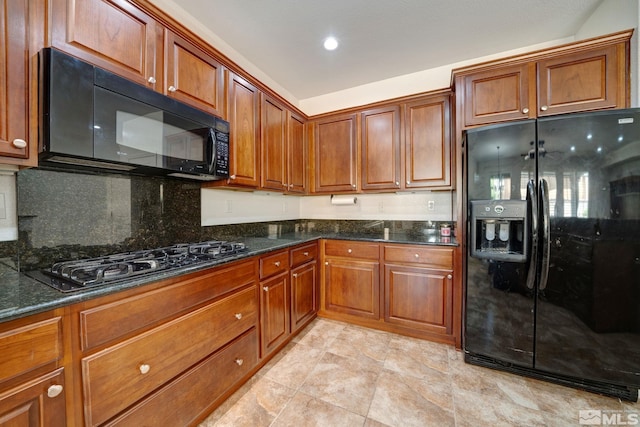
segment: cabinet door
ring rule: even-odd
[[[306,324],[314,315],[316,311],[316,297],[317,275],[316,262],[313,261],[295,268],[291,272],[291,328],[292,332],[296,331]]]
[[[449,96],[436,96],[409,103],[404,106],[405,139],[404,144],[405,166],[405,176],[404,187],[408,189],[412,188],[443,187],[451,185],[451,129],[450,114],[451,108]]]
[[[261,170],[261,186],[266,189],[271,189],[279,191],[285,191],[287,187],[286,166],[287,161],[286,130],[287,110],[269,98],[265,96],[262,101],[261,144],[261,153],[262,157]]]
[[[624,108],[626,103],[625,98],[625,79],[618,79],[619,64],[616,45],[583,52],[569,54],[543,60],[538,62],[538,116],[544,116],[572,112],[611,108]],[[623,89],[618,89],[621,84]]]
[[[379,319],[380,315],[379,262],[332,258],[326,258],[324,269],[324,309],[330,311],[372,319]]]
[[[222,66],[218,61],[208,54],[181,37],[170,31],[166,31],[166,83],[163,92],[181,101],[218,116],[223,116],[223,95],[224,91]]]
[[[409,266],[385,264],[385,299],[384,318],[386,322],[416,329],[425,330],[441,334],[450,334],[452,330],[452,308],[453,303],[452,294],[452,276],[451,271]]]
[[[63,368],[0,393],[0,425],[5,426],[54,427],[58,426],[63,427],[67,425],[66,418],[64,380]]]
[[[400,106],[391,106],[361,112],[362,142],[362,190],[400,189]]]
[[[317,122],[315,127],[314,144],[315,148],[314,191],[318,193],[344,192],[357,190],[356,172],[357,168],[357,143],[356,134],[357,122],[356,115],[348,115],[323,119]]]
[[[475,73],[464,77],[464,126],[471,126],[520,119],[531,117],[535,117],[535,113],[530,106],[530,95],[530,83],[535,89],[535,82],[530,82],[530,65],[525,63]]]
[[[234,186],[242,186],[256,188],[260,182],[260,161],[259,138],[260,134],[259,107],[259,92],[257,88],[242,78],[232,74],[230,78],[230,86],[229,91],[230,103],[229,120],[231,124],[230,145],[230,167],[231,178],[227,180],[218,182]]]
[[[264,357],[285,341],[290,334],[290,320],[289,315],[290,311],[289,276],[288,272],[261,283],[261,291],[260,295],[261,307],[261,357]]]
[[[308,147],[306,135],[306,126],[303,118],[293,114],[289,114],[288,121],[288,133],[287,144],[288,158],[288,171],[287,175],[288,185],[287,191],[293,193],[305,194],[307,190],[307,179]]]
[[[124,0],[53,0],[51,9],[52,17],[52,46],[142,84],[147,84],[152,86],[163,81],[156,71],[161,71],[161,66],[157,64],[162,37],[162,27],[153,18],[134,6],[131,2]]]
[[[29,141],[28,128],[29,106],[28,99],[29,66],[27,57],[28,47],[27,21],[28,13],[28,0],[0,0],[0,63],[4,64],[0,69],[0,90],[3,94],[0,100],[0,156],[14,157],[16,160],[3,159],[3,162],[26,164],[18,159],[27,159],[29,155],[27,141]],[[37,140],[32,143],[37,144]]]

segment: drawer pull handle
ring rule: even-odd
[[[47,396],[51,398],[57,397],[57,396],[61,394],[63,390],[63,386],[58,384],[55,384],[50,386],[47,390]]]
[[[149,372],[150,370],[150,365],[146,364],[142,364],[139,366],[139,370],[141,374],[145,374]]]
[[[541,112],[542,111],[546,111],[548,110],[548,106],[544,105],[540,107]]]
[[[268,286],[264,286],[263,289],[266,293],[267,292],[269,291],[269,287]]]
[[[23,139],[21,139],[17,138],[12,141],[12,145],[16,148],[20,148],[20,149],[28,147],[27,146],[27,142]]]
[[[280,261],[276,261],[275,263],[274,261],[274,265],[277,267],[280,267],[281,263]]]
[[[237,358],[236,357],[235,362],[238,366],[242,366],[244,362],[242,358]]]
[[[529,109],[527,108],[523,108],[522,111],[523,114],[527,114],[529,111]]]
[[[170,91],[171,93],[176,92],[177,88],[174,86],[169,86],[168,89],[169,93]]]
[[[448,274],[447,277],[447,279],[451,280],[452,279],[452,275],[450,274]]]
[[[155,84],[156,82],[156,81],[155,77],[151,76],[150,76],[147,81],[152,84]]]
[[[242,319],[243,315],[242,317],[242,313],[236,313],[235,316],[235,318],[239,320]]]
[[[419,254],[415,253],[417,254],[414,255],[416,259],[419,258]]]
[[[352,249],[348,249],[347,253],[348,252],[350,255],[352,253]]]
[[[309,252],[305,252],[302,254],[306,257],[310,256],[309,255]]]

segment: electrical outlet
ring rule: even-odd
[[[435,209],[435,201],[433,200],[429,200],[427,203],[427,207],[428,211],[434,211]]]

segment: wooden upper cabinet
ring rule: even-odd
[[[559,114],[614,108],[625,108],[629,106],[629,43],[632,31],[618,33],[505,59],[453,71],[457,96],[458,110],[461,114],[461,124],[463,128],[485,124]]]
[[[223,186],[234,186],[256,188],[260,185],[260,119],[259,112],[260,94],[257,88],[239,76],[230,73],[229,82],[229,106],[228,117],[231,124],[230,135],[230,178],[226,180],[215,181],[204,185]]]
[[[163,68],[158,65],[162,42],[162,27],[151,17],[126,0],[52,0],[51,14],[52,26],[52,46],[134,81],[154,88],[164,80],[160,74]]]
[[[0,63],[4,64],[0,69],[0,90],[3,94],[0,100],[0,156],[4,157],[1,162],[24,165],[36,163],[35,155],[29,160],[30,146],[37,148],[37,138],[33,141],[29,141],[29,90],[30,72],[28,55],[29,47],[29,39],[27,29],[29,0],[0,0]]]
[[[261,152],[262,158],[261,171],[261,187],[281,191],[285,191],[288,185],[286,168],[287,162],[287,130],[286,128],[288,111],[283,107],[268,97],[263,96],[261,105],[262,109],[261,134]]]
[[[395,190],[400,189],[401,159],[400,140],[400,107],[396,105],[384,107],[361,112],[362,170],[362,190]]]
[[[352,192],[357,190],[357,114],[349,114],[320,119],[315,123],[314,136],[314,153],[315,157],[314,168],[314,192],[319,193],[344,192]]]
[[[307,191],[307,179],[308,145],[306,134],[306,127],[304,119],[297,115],[290,113],[288,117],[288,131],[287,144],[288,158],[287,171],[288,185],[287,192],[294,193],[305,194]]]
[[[521,119],[530,117],[530,113],[534,114],[529,107],[529,64],[519,64],[498,69],[479,72],[465,77],[463,86],[464,94],[464,117],[466,126]]]
[[[539,61],[537,65],[538,77],[538,116],[543,116],[576,111],[624,107],[625,98],[623,82],[619,82],[618,46],[614,45],[588,51],[564,55]]]
[[[432,187],[446,187],[452,185],[451,174],[451,123],[450,119],[451,105],[449,94],[428,97],[408,103],[404,105],[404,121],[405,131],[404,136],[405,178],[403,184],[405,189]]]
[[[167,29],[165,42],[166,52],[166,78],[164,90],[166,94],[179,100],[218,116],[224,116],[223,105],[224,98],[223,67],[217,60],[188,41]]]

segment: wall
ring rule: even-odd
[[[352,205],[332,205],[330,195],[306,196],[286,196],[278,193],[250,192],[210,189],[201,189],[202,204],[201,219],[203,226],[287,220],[295,219],[358,220],[439,221],[451,221],[453,216],[453,198],[451,192],[416,192],[380,194],[356,194],[356,203]],[[429,201],[433,202],[433,210],[429,210]]]

